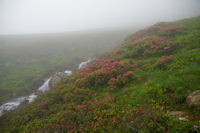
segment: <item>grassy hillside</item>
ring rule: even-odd
[[[39,87],[43,83],[45,79],[54,74],[54,72],[61,71],[68,69],[76,68],[75,64],[79,63],[86,60],[90,57],[98,56],[120,44],[126,34],[131,32],[129,29],[120,29],[122,30],[98,31],[94,31],[83,33],[79,32],[75,32],[70,34],[64,33],[51,34],[25,35],[5,35],[0,36],[0,104],[5,101],[10,99],[29,94]]]
[[[200,89],[200,17],[187,19],[171,23],[159,23],[128,36],[120,47],[101,58],[95,60],[87,67],[76,71],[76,73],[62,81],[54,88],[40,96],[36,101],[24,107],[22,107],[14,111],[5,113],[0,120],[0,131],[4,132],[8,131],[13,132],[79,132],[83,133],[88,132],[148,132],[156,133],[165,132],[176,133],[193,132],[191,126],[199,124],[200,116],[200,108],[189,108],[186,102],[187,95],[193,91]],[[169,114],[173,111],[184,111],[187,116],[187,121],[180,121]]]

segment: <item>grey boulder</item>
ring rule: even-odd
[[[187,100],[186,101],[189,107],[199,107],[200,105],[200,90],[197,90],[193,92],[187,96]]]

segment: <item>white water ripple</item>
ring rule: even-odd
[[[78,69],[80,69],[87,66],[89,62],[90,63],[92,60],[93,59],[88,59],[88,60],[80,63],[78,67]]]
[[[40,86],[38,90],[42,92],[44,92],[50,89],[49,84],[49,80],[50,82],[51,78],[48,78],[43,84],[41,87]]]
[[[34,93],[30,94],[29,96],[21,97],[14,99],[5,103],[0,106],[0,115],[1,117],[4,111],[8,111],[16,109],[20,104],[26,101],[30,102],[29,103],[33,102],[38,95]],[[47,79],[38,89],[39,92],[44,92],[49,90],[50,89],[49,84],[49,83],[51,79],[51,77]],[[89,60],[80,63],[78,67],[78,69],[80,69],[87,66],[90,61],[91,63],[92,59],[87,59]],[[64,71],[64,73],[68,74],[68,76],[72,75],[72,71],[68,70]]]
[[[21,103],[27,100],[29,103],[33,102],[38,95],[37,95],[34,93],[31,94],[31,95],[24,97],[22,97],[14,99],[13,100],[6,103],[0,106],[0,116],[2,115],[4,111],[8,111],[16,109]],[[38,91],[44,92],[45,91],[49,90],[49,82],[51,78],[50,78],[46,80],[41,87],[39,87]]]

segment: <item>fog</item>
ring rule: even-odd
[[[120,86],[122,80],[117,76],[124,75],[129,72],[135,71],[136,75],[130,79],[122,76],[124,87],[126,82],[129,81],[140,87],[140,83],[149,82],[147,75],[157,76],[152,81],[165,76],[168,72],[170,77],[176,77],[177,73],[171,76],[172,70],[180,65],[182,69],[182,63],[173,65],[161,64],[172,57],[180,58],[183,54],[173,54],[178,50],[179,46],[187,48],[187,42],[190,42],[192,47],[196,45],[194,40],[198,37],[198,32],[199,19],[191,19],[194,24],[194,31],[188,30],[184,32],[184,36],[173,37],[176,33],[170,35],[171,31],[167,32],[162,35],[162,31],[165,27],[159,29],[158,34],[154,34],[154,29],[150,32],[144,32],[144,36],[139,34],[132,38],[133,33],[147,26],[164,21],[173,21],[191,17],[200,16],[200,0],[0,0],[0,117],[9,120],[5,117],[1,117],[7,111],[19,108],[23,109],[28,104],[38,97],[45,100],[41,105],[51,109],[55,104],[60,106],[63,102],[67,101],[67,93],[70,89],[70,98],[74,98],[72,88],[88,84],[96,87],[92,92],[99,87],[107,88],[104,83],[109,83],[112,79],[116,79]],[[91,62],[100,58],[105,58],[102,62],[95,67],[88,68],[76,71],[86,66]],[[153,39],[142,42],[140,47],[135,45],[134,40],[145,39],[149,34]],[[177,86],[178,93],[183,88],[187,89],[189,85],[182,87]],[[178,28],[170,25],[167,29],[179,30]],[[177,79],[177,84],[181,84],[182,76]],[[37,117],[37,111],[34,115],[32,111],[29,116]],[[74,77],[67,79],[67,76],[77,73]],[[187,70],[194,67],[185,67],[181,72]],[[51,107],[45,103],[49,101],[53,103]],[[138,68],[129,68],[127,67],[137,65],[138,62]],[[131,92],[130,101],[135,94]],[[171,50],[171,52],[165,51],[166,47]],[[196,59],[195,50],[194,48],[194,61]],[[187,55],[192,57],[189,63],[193,60],[193,55]],[[162,70],[164,75],[158,75]],[[166,44],[157,46],[157,45],[166,42]],[[0,119],[0,126],[1,124],[4,120]],[[105,72],[102,66],[106,66]],[[155,40],[155,44],[148,44],[148,42],[154,43]],[[109,66],[101,64],[104,62]],[[90,92],[88,86],[86,91]],[[10,118],[14,116],[11,112]],[[192,39],[185,39],[185,36]],[[181,39],[185,41],[179,43]],[[50,96],[50,100],[48,100],[47,96]],[[50,113],[55,111],[50,109]],[[58,83],[59,87],[54,86]],[[73,86],[68,87],[69,83]],[[148,59],[146,55],[151,56]],[[140,75],[136,74],[142,71]],[[162,40],[156,38],[164,38]],[[161,53],[163,48],[163,56]],[[104,88],[103,92],[107,92]],[[58,94],[55,98],[54,94]],[[187,71],[184,74],[191,72]],[[103,76],[102,75],[108,76],[108,78]],[[99,81],[94,81],[98,78]],[[145,89],[145,96],[147,91]],[[159,52],[156,52],[158,48]]]
[[[200,0],[0,0],[0,34],[15,34],[38,33],[67,32],[72,31],[77,31],[97,29],[119,28],[126,27],[132,27],[142,25],[150,25],[156,22],[161,21],[172,21],[188,17],[196,16],[200,15]]]

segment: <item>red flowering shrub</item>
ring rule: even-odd
[[[85,108],[87,106],[83,105],[77,105],[77,109],[79,110]]]
[[[119,58],[114,58],[116,59],[99,59],[93,62],[86,68],[82,68],[80,71],[80,72],[75,75],[75,85],[80,88],[80,87],[84,86],[90,88],[94,88],[98,86],[104,86],[109,84],[110,86],[111,84],[114,85],[110,87],[114,88],[112,90],[116,88],[116,87],[120,87],[124,85],[128,80],[131,80],[132,71],[129,70],[131,69],[130,65],[126,64],[121,61],[119,61]]]
[[[112,91],[113,90],[115,89],[123,86],[132,79],[133,79],[133,72],[132,71],[128,71],[123,74],[117,75],[116,78],[111,78],[108,82],[108,84],[111,86],[110,91],[112,87]]]
[[[135,33],[128,36],[125,40],[128,41],[126,40],[132,41],[136,39],[141,38],[147,36],[149,36],[153,34],[157,34],[162,36],[166,35],[165,36],[169,35],[172,36],[176,34],[177,33],[178,33],[183,30],[186,29],[184,26],[180,25],[177,26],[172,24],[168,22],[161,22],[159,23],[158,23],[154,25],[143,29]]]
[[[133,67],[137,67],[138,65],[139,64],[134,64]]]
[[[124,57],[131,57],[135,58],[140,57],[159,56],[164,55],[169,55],[173,53],[176,49],[181,48],[182,48],[181,44],[178,42],[168,40],[170,39],[165,39],[165,38],[158,36],[152,35],[150,36],[146,36],[141,38],[135,39],[135,40],[131,42],[131,44],[126,46],[126,47],[129,52],[125,51],[124,50],[126,56]]]
[[[168,55],[172,54],[177,48],[182,48],[182,45],[178,42],[170,40],[172,35],[173,36],[174,36],[186,28],[183,26],[176,26],[169,23],[159,23],[155,25],[142,30],[137,32],[132,35],[129,36],[125,41],[129,42],[127,43],[125,43],[124,48],[125,46],[124,52],[126,56],[124,57],[131,57],[131,58],[155,56]]]
[[[126,127],[133,131],[138,132],[169,132],[171,127],[173,127],[173,123],[176,123],[176,121],[171,118],[169,114],[168,109],[162,108],[162,105],[161,105],[153,103],[150,104],[133,108],[129,106],[125,106],[123,110],[130,110],[128,111],[131,113],[125,114],[123,119],[125,120],[124,122]],[[171,121],[171,123],[168,123],[168,121]]]
[[[181,25],[181,26],[170,25],[170,26],[160,28],[159,33],[160,35],[165,36],[173,36],[181,31],[185,29],[185,27]]]
[[[157,62],[156,67],[157,67],[161,69],[166,69],[167,68],[166,65],[173,59],[173,55],[169,56],[165,56],[157,60]]]
[[[28,105],[29,109],[23,108],[16,110],[20,113],[16,118],[15,113],[4,113],[11,118],[10,125],[6,127],[11,132],[61,132],[66,133],[109,132],[153,132],[153,133],[189,132],[193,126],[199,124],[199,111],[187,108],[185,105],[185,99],[190,92],[199,88],[199,76],[197,71],[199,58],[199,43],[193,39],[191,33],[187,39],[185,35],[177,38],[172,36],[180,34],[184,27],[172,25],[171,23],[160,23],[135,33],[134,35],[129,36],[123,46],[119,49],[115,50],[103,58],[93,61],[86,67],[76,71],[74,74],[61,81],[58,85],[38,97],[35,102]],[[170,117],[169,112],[179,110],[189,111],[188,116],[188,121],[183,122]],[[188,50],[189,42],[194,43],[197,49],[192,49]],[[4,122],[9,119],[2,116],[0,126],[4,128]],[[173,40],[183,41],[180,43]],[[1,132],[10,132],[6,130]],[[191,114],[190,110],[193,110]],[[184,81],[189,81],[188,83]]]

